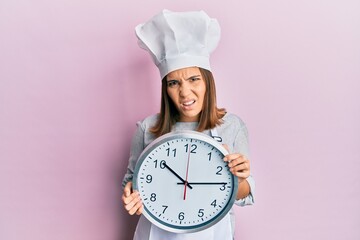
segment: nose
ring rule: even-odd
[[[181,85],[179,91],[179,93],[180,97],[184,97],[188,96],[191,92],[191,88],[190,84],[186,81],[184,81]]]

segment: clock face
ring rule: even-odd
[[[133,182],[133,188],[139,192],[144,206],[144,216],[154,224],[168,231],[179,233],[200,231],[211,226],[223,218],[231,208],[234,202],[238,184],[236,177],[232,175],[226,163],[223,159],[227,152],[223,146],[208,136],[204,134],[192,131],[184,131],[166,134],[152,142],[143,152],[140,157],[136,166]]]

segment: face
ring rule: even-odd
[[[173,71],[167,75],[167,92],[169,96],[179,112],[180,118],[179,120],[183,122],[194,122],[199,121],[200,115],[202,110],[206,88],[205,81],[202,76],[198,67],[190,67]]]

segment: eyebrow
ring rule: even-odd
[[[202,75],[196,75],[192,76],[186,79],[186,80],[190,80],[190,79],[199,77]],[[180,81],[177,79],[167,79],[168,83],[170,81]]]
[[[200,77],[200,75],[195,75],[190,77],[186,80],[191,80],[189,79]]]

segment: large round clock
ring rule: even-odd
[[[180,233],[200,231],[213,225],[222,219],[228,212],[231,208],[235,200],[238,183],[236,177],[230,172],[226,162],[223,159],[227,152],[225,148],[219,143],[207,135],[193,131],[180,131],[166,134],[158,138],[146,147],[140,156],[136,166],[133,181],[133,189],[138,191],[143,202],[144,208],[143,214],[150,221],[159,227],[172,232]]]

